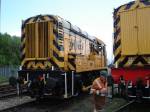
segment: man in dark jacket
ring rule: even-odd
[[[108,96],[111,100],[113,96],[113,88],[114,80],[112,76],[110,75],[107,76],[108,89]]]

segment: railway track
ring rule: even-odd
[[[3,112],[36,112],[34,111],[43,112],[80,112],[80,109],[83,112],[92,112],[90,111],[86,111],[90,109],[87,108],[83,106],[86,106],[85,103],[84,101],[81,105],[80,103],[79,105],[80,102],[87,100],[85,99],[90,97],[87,95],[82,95],[75,98],[67,99],[60,99],[50,98],[42,99],[40,102],[34,101],[27,103],[26,103],[19,105],[13,106],[13,107],[2,110],[0,111]],[[85,109],[85,111],[82,110]]]
[[[10,97],[17,94],[17,90],[16,87],[12,87],[11,85],[1,85],[0,88],[0,98]]]
[[[150,112],[150,106],[149,108],[150,102],[148,101],[149,102],[145,101],[140,103],[135,101],[132,101],[122,106],[116,110],[112,112]]]
[[[129,108],[131,104],[132,105],[135,101],[130,101],[130,102],[126,104],[115,110],[112,112],[129,112]]]
[[[77,97],[65,100],[53,98],[49,98],[43,99],[39,102],[35,101],[36,100],[31,100],[21,104],[13,106],[12,107],[1,110],[1,112],[36,112],[34,111],[43,112],[92,112],[93,110],[92,104],[91,101],[92,101],[91,98],[93,98],[89,95],[84,95],[84,94]],[[149,103],[144,103],[140,104],[135,102],[136,101],[132,101],[128,103],[114,111],[108,111],[111,112],[150,112]]]
[[[27,107],[30,105],[32,106],[32,105],[36,104],[36,100],[31,100],[33,101],[28,101],[24,103],[18,104],[14,106],[13,106],[0,110],[0,112],[19,112],[19,109]]]
[[[17,95],[17,88],[7,84],[8,85],[0,85],[0,100],[1,98],[5,98],[8,97],[6,98],[11,97]],[[26,91],[26,87],[24,86],[23,88],[23,92],[25,92]]]
[[[35,112],[33,111],[44,112],[49,112],[50,109],[50,112],[54,111],[58,109],[60,109],[58,108],[63,106],[61,105],[65,106],[65,102],[64,100],[52,99],[44,99],[39,102],[36,101],[36,100],[29,102],[28,102],[18,105],[8,108],[1,110],[1,112],[28,112],[32,111]]]

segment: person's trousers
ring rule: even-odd
[[[103,109],[105,105],[105,101],[106,97],[104,96],[96,95],[92,96],[94,97],[95,111],[98,112],[103,112]]]

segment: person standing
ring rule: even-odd
[[[139,101],[139,104],[142,100],[143,92],[144,94],[144,90],[145,86],[144,88],[144,83],[141,77],[138,77],[136,81],[136,99],[138,103]]]
[[[119,81],[119,94],[121,97],[125,97],[125,93],[126,87],[125,79],[124,79],[123,75],[121,75]]]
[[[107,86],[108,90],[108,96],[110,103],[112,101],[113,95],[113,90],[114,86],[113,88],[114,80],[111,74],[110,73],[107,77],[108,88]]]
[[[107,92],[107,82],[106,78],[107,76],[107,72],[105,71],[101,71],[100,73],[100,77],[99,77],[93,81],[93,83],[91,89],[91,93],[93,94],[94,102],[95,107],[94,112],[104,112],[104,109],[105,103]]]

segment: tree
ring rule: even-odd
[[[8,34],[7,33],[3,34],[0,33],[0,66],[9,65],[19,65],[20,63],[20,58],[19,54],[20,50],[20,42],[21,44],[20,40],[21,41],[19,37],[15,36],[11,36]]]

